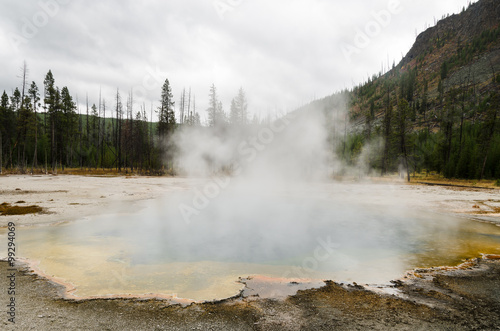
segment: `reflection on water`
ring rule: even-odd
[[[288,196],[284,198],[268,197],[257,199],[232,193],[214,200],[189,223],[182,219],[177,206],[190,197],[170,197],[148,202],[134,214],[99,217],[56,226],[35,228],[18,228],[17,240],[21,256],[40,262],[39,268],[47,275],[63,279],[76,287],[75,296],[134,295],[154,293],[198,300],[222,299],[237,294],[243,285],[237,282],[238,278],[257,274],[275,277],[330,279],[363,283],[385,283],[402,275],[407,270],[417,267],[458,264],[464,259],[477,256],[481,253],[500,253],[500,228],[490,225],[453,217],[413,211],[406,208],[381,208],[359,202],[331,200],[321,194]]]

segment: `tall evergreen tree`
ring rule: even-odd
[[[29,96],[25,96],[20,108],[17,123],[17,135],[16,144],[18,153],[18,161],[17,159],[18,166],[23,172],[27,165],[26,153],[26,149],[32,126],[32,116],[33,114],[31,106],[31,101]]]
[[[51,71],[49,70],[44,80],[44,102],[46,110],[49,116],[50,125],[51,145],[51,166],[54,172],[56,165],[56,139],[55,135],[57,115],[58,99],[58,91],[55,86],[55,80]]]
[[[19,111],[21,104],[21,93],[17,87],[16,87],[11,98],[11,106],[14,112],[16,112],[17,116],[19,115]]]
[[[73,162],[73,153],[76,141],[77,127],[76,106],[70,93],[68,88],[66,86],[61,89],[61,103],[60,107],[62,112],[61,113],[60,119],[62,127],[60,129],[60,142],[59,140],[60,148],[60,155],[61,167],[65,165],[70,166]]]
[[[35,139],[34,144],[34,152],[32,166],[32,173],[34,168],[38,167],[37,166],[37,162],[38,156],[37,152],[38,138],[38,120],[37,107],[39,100],[40,102],[40,97],[38,88],[35,82],[33,81],[28,92],[31,98],[32,104],[33,102],[34,118],[34,131],[35,129],[34,136]]]
[[[16,117],[13,106],[9,102],[9,98],[5,91],[4,92],[1,98],[0,119],[3,123],[2,135],[3,133],[2,143],[4,151],[4,154],[8,157],[6,162],[4,162],[5,166],[12,168],[13,163],[13,159],[12,155],[13,151],[13,138],[16,133]]]
[[[4,145],[10,149],[10,139],[9,128],[12,129],[10,122],[14,117],[12,116],[7,93],[4,91],[1,97],[0,102],[0,173],[2,173],[3,165]]]
[[[208,117],[208,125],[212,127],[217,126],[219,127],[225,125],[227,121],[226,115],[223,109],[222,103],[218,97],[216,88],[214,84],[210,87],[209,98],[209,108],[207,109]]]
[[[231,100],[230,113],[229,121],[231,125],[238,125],[239,123],[239,117],[238,108],[237,108],[235,99]]]
[[[160,138],[164,138],[169,136],[172,132],[175,127],[176,120],[175,119],[175,114],[174,107],[175,103],[173,100],[173,96],[170,84],[168,79],[166,79],[162,87],[160,105],[158,109],[159,114],[158,131]]]
[[[245,93],[243,89],[244,88],[240,88],[237,96],[233,99],[231,103],[230,116],[230,123],[233,125],[246,125],[248,122],[248,116],[247,111],[248,107]]]
[[[212,126],[216,126],[217,122],[218,100],[218,98],[215,85],[214,83],[210,88],[209,97],[209,108],[207,109],[208,115],[208,125],[214,127]]]

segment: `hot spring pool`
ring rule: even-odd
[[[38,267],[44,274],[74,287],[72,295],[79,297],[142,295],[151,293],[200,301],[226,298],[237,294],[242,287],[237,278],[253,275],[299,279],[327,279],[364,284],[384,284],[403,275],[406,271],[414,268],[458,264],[464,259],[476,257],[481,253],[500,254],[500,227],[456,217],[415,210],[399,203],[391,203],[385,195],[385,204],[378,204],[376,197],[347,187],[340,188],[332,184],[313,187],[287,188],[262,192],[257,197],[253,190],[243,186],[224,191],[214,198],[187,222],[179,211],[179,206],[193,201],[193,191],[168,195],[160,199],[137,203],[136,212],[123,214],[117,211],[104,215],[53,226],[17,229],[18,255],[39,263]],[[5,239],[5,228],[0,234]]]

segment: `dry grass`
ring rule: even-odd
[[[172,176],[176,174],[170,170],[137,170],[131,171],[130,168],[123,168],[121,172],[116,169],[88,168],[66,168],[63,170],[60,168],[53,172],[49,169],[46,174],[45,169],[33,169],[33,173],[30,169],[20,170],[15,168],[13,169],[3,169],[3,175],[17,175],[21,174],[40,175],[50,174],[55,175],[69,175],[92,176],[104,176],[108,177],[131,176],[161,176],[163,175]]]
[[[57,174],[79,175],[84,176],[107,176],[111,177],[127,175],[131,175],[133,174],[129,171],[124,172],[126,171],[119,172],[118,170],[114,169],[102,169],[100,168],[96,169],[94,168],[90,169],[84,168],[86,169],[78,168],[65,168],[64,171],[60,170],[57,171]]]
[[[465,189],[469,188],[492,189],[500,189],[500,180],[478,180],[456,179],[449,179],[444,177],[444,176],[432,173],[416,173],[418,174],[411,173],[410,178],[410,185],[419,185],[423,184],[436,185],[452,186],[460,188],[461,187]],[[402,178],[396,173],[391,174],[387,174],[382,177],[368,177],[370,181],[380,183],[397,183],[402,184],[407,182],[406,177]],[[335,176],[331,178],[338,181],[358,181],[362,178],[354,176]]]
[[[428,183],[439,185],[444,185],[459,186],[475,188],[498,188],[496,180],[478,180],[456,179],[449,179],[442,176],[434,174],[421,173],[414,176],[412,174],[411,179],[413,183],[419,183],[423,182]]]
[[[34,214],[43,212],[44,210],[43,208],[36,205],[26,206],[12,206],[11,204],[7,203],[3,203],[1,204],[0,205],[0,215],[2,216],[15,215],[19,215]]]
[[[131,171],[130,168],[123,168],[121,172],[116,169],[107,169],[97,168],[99,169],[91,168],[84,168],[86,169],[78,168],[65,168],[64,171],[58,170],[57,174],[77,175],[84,176],[105,176],[109,177],[130,176],[160,176],[164,175],[171,176],[176,175],[171,172],[172,171],[154,170],[149,171],[147,170],[137,170]]]

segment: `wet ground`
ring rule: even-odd
[[[398,291],[398,296],[377,294],[362,287],[327,282],[323,288],[300,291],[295,295],[282,300],[266,299],[255,297],[236,297],[220,302],[191,305],[185,308],[169,305],[161,300],[117,299],[102,299],[78,301],[60,299],[62,288],[39,277],[20,267],[16,272],[17,290],[16,297],[17,311],[15,327],[4,318],[0,323],[2,329],[18,330],[173,330],[389,330],[492,330],[500,328],[500,262],[496,260],[474,260],[462,270],[419,270],[419,277],[396,282],[392,287]],[[4,284],[7,277],[7,264],[1,261],[0,276]],[[6,294],[3,290],[0,297],[2,302],[7,302]]]
[[[325,283],[324,287],[307,289],[293,281],[274,283],[275,288],[286,290],[304,288],[296,294],[288,297],[266,292],[269,288],[259,283],[259,279],[241,279],[248,286],[241,294],[229,299],[212,303],[194,304],[184,308],[168,300],[146,299],[118,299],[68,300],[62,298],[64,288],[34,274],[29,268],[19,265],[11,272],[6,263],[1,261],[0,303],[5,306],[11,297],[6,291],[11,273],[16,274],[16,325],[11,324],[5,313],[0,321],[0,329],[38,330],[94,329],[113,330],[328,330],[336,329],[343,330],[369,329],[382,330],[463,330],[478,329],[491,330],[500,328],[500,262],[495,259],[477,259],[459,268],[417,269],[410,277],[381,288],[368,288],[353,284]],[[83,196],[85,203],[105,205],[106,197],[116,194],[125,199],[131,194],[116,185],[121,180],[127,189],[144,191],[143,198],[155,196],[148,191],[158,186],[157,194],[169,188],[171,179],[127,179],[112,179],[113,185],[106,185],[106,181],[71,177],[70,181],[83,183],[64,192],[59,192],[67,185],[61,177],[55,180],[56,185],[47,185],[46,179],[39,179],[40,187],[31,187],[33,180],[20,178],[2,179],[3,191],[13,193],[2,195],[4,202],[13,203],[19,200],[17,186],[28,193],[22,195],[27,204],[38,204],[50,210],[53,204],[57,204],[54,216],[42,215],[43,223],[53,219],[60,220],[62,215],[75,215],[75,207],[80,211],[86,210],[72,204]],[[379,192],[390,192],[394,199],[391,204],[401,199],[402,192],[420,208],[428,208],[438,212],[465,214],[486,221],[498,222],[498,190],[489,191],[398,185],[379,185]],[[7,215],[1,223],[13,220],[21,224],[36,223],[37,217],[15,219]],[[381,194],[374,197],[373,204],[387,206],[387,200]],[[356,194],[361,199],[374,193],[362,190]],[[67,203],[65,209],[61,210],[61,202]],[[95,185],[101,189],[95,193]]]
[[[326,280],[363,284],[387,284],[392,280],[401,278],[408,269],[445,265],[456,265],[465,259],[477,257],[482,253],[500,254],[500,227],[414,207],[410,192],[386,185],[361,185],[332,182],[320,182],[265,186],[246,181],[236,181],[212,199],[187,222],[177,208],[188,204],[199,190],[188,180],[178,179],[158,198],[133,204],[133,212],[118,208],[114,212],[50,226],[17,228],[17,257],[28,258],[37,272],[68,287],[67,298],[152,296],[175,299],[179,298],[199,302],[225,299],[237,295],[243,287],[237,279],[257,275],[273,278],[285,278],[301,284],[305,279]],[[6,239],[6,229],[0,229],[0,242]],[[0,247],[0,256],[5,256],[4,247]],[[181,192],[185,186],[192,189]]]

